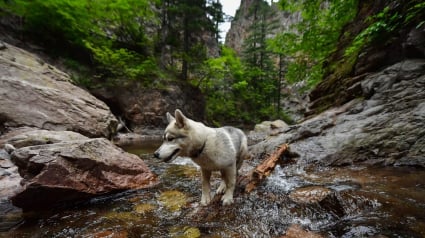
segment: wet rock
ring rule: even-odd
[[[92,234],[88,234],[87,236],[82,236],[85,237],[102,238],[108,237],[113,238],[127,238],[129,234],[128,233],[127,231],[120,231],[104,230],[106,231],[102,231],[96,232]]]
[[[3,50],[0,56],[0,123],[7,127],[11,127],[30,126],[43,129],[52,130],[68,130],[75,131],[90,137],[108,137],[115,132],[118,123],[106,104],[100,101],[82,89],[75,86],[70,82],[70,76],[52,66],[44,62],[36,56],[30,53],[5,43],[7,48]]]
[[[125,152],[114,145],[106,139],[87,139],[61,142],[53,144],[45,144],[20,148],[12,153],[12,161],[18,166],[20,175],[24,178],[23,183],[24,189],[12,198],[13,204],[26,210],[34,210],[57,206],[66,203],[80,200],[107,193],[128,189],[137,189],[152,186],[156,181],[156,177],[152,174],[143,161],[136,156]]]
[[[400,159],[395,162],[394,163],[395,166],[415,166],[425,168],[425,157],[423,156],[415,156],[409,157],[411,156],[407,156]]]
[[[0,149],[0,167],[3,168],[8,168],[14,164],[10,161],[10,154],[4,149]]]
[[[17,168],[12,162],[10,156],[11,155],[4,150],[5,149],[0,149],[0,201],[9,199],[11,196],[15,195],[16,191],[20,190],[22,187],[20,183],[22,179],[22,177],[18,174],[17,169]]]
[[[149,203],[141,203],[143,204],[139,204],[135,205],[134,209],[136,213],[141,214],[143,214],[154,211],[157,207],[153,204]]]
[[[387,236],[376,234],[378,233],[377,229],[373,227],[363,226],[353,226],[349,231],[342,235],[342,237],[371,237],[384,238]]]
[[[22,210],[18,208],[17,208],[10,204],[10,201],[6,200],[0,200],[0,236],[3,237],[1,232],[10,230],[10,229],[14,227],[23,221],[22,214]]]
[[[304,230],[300,225],[296,224],[291,224],[287,231],[285,235],[280,237],[281,238],[322,238],[325,237],[321,235],[310,231]]]
[[[4,143],[5,150],[0,150],[0,181],[1,187],[0,198],[8,199],[22,189],[20,183],[22,179],[18,172],[18,168],[11,160],[10,154],[11,154],[18,148],[37,145],[49,144],[72,140],[87,140],[89,138],[77,133],[69,131],[50,131],[31,128],[20,128],[20,129],[12,131],[1,136],[0,141],[0,145]]]
[[[201,237],[201,233],[199,229],[195,227],[183,226],[185,227],[173,227],[170,229],[169,236],[171,237],[190,238],[194,238]]]
[[[4,150],[8,153],[10,154],[16,149],[13,145],[9,144],[5,144],[4,146]]]
[[[298,188],[291,192],[289,196],[294,202],[306,204],[315,203],[321,202],[323,200],[333,192],[329,189],[325,187],[319,186],[310,186],[308,187]]]
[[[175,190],[171,190],[169,191],[165,191],[161,193],[158,199],[167,209],[173,212],[179,211],[182,207],[186,205],[187,201],[187,198],[185,194],[179,191]]]

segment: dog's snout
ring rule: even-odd
[[[157,158],[159,158],[159,154],[160,155],[158,151],[155,151],[154,153],[154,157]]]

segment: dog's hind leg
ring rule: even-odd
[[[202,178],[202,186],[201,205],[204,206],[205,206],[209,204],[211,200],[211,187],[210,183],[211,171],[203,169],[201,170]]]

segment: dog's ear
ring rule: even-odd
[[[182,112],[178,109],[176,109],[175,112],[176,124],[178,128],[182,128],[186,126],[187,124],[187,119]]]
[[[166,115],[168,123],[172,123],[170,122],[173,121],[175,118],[168,112],[167,111]]]

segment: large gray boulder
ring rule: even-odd
[[[35,55],[6,43],[2,43],[5,45],[0,51],[0,126],[13,127],[30,126],[50,130],[66,130],[75,131],[90,137],[108,137],[115,132],[117,125],[117,121],[106,104],[97,99],[86,91],[70,83],[70,77],[52,66],[44,62]]]
[[[81,140],[72,140],[49,144],[43,144],[17,148],[11,155],[11,160],[15,163],[22,178],[23,189],[12,197],[13,204],[26,210],[35,210],[53,207],[71,202],[79,201],[99,195],[130,189],[139,189],[151,186],[156,183],[156,177],[139,157],[128,153],[117,147],[105,138],[89,139]]]
[[[290,143],[290,156],[307,163],[316,162],[325,165],[339,166],[350,165],[355,163],[387,165],[425,167],[425,81],[425,59],[416,60],[406,60],[395,64],[375,73],[368,74],[364,79],[353,86],[354,90],[360,90],[361,97],[353,100],[340,107],[330,109],[299,124],[293,126],[279,134],[273,136],[251,147],[252,154],[258,158],[270,153],[283,143]]]

